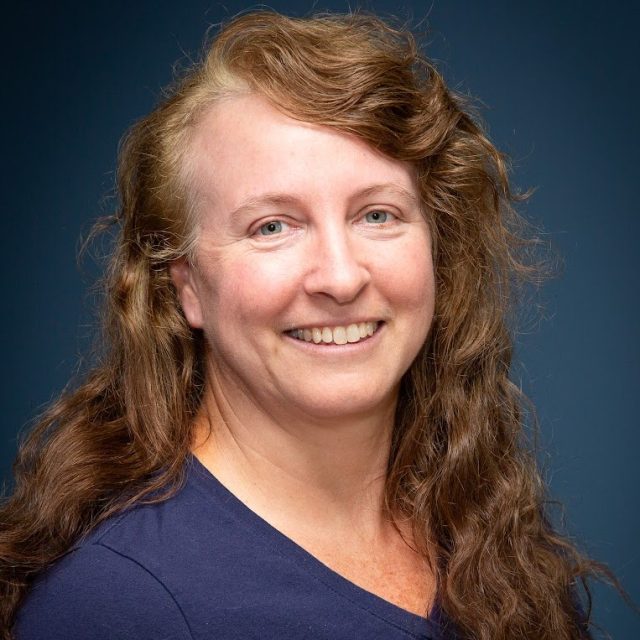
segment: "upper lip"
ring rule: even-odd
[[[340,320],[332,319],[329,321],[321,322],[307,323],[291,326],[284,331],[290,331],[302,329],[308,329],[330,327],[328,328],[343,327],[348,327],[349,325],[365,323],[379,323],[383,322],[382,320],[373,318],[369,318],[365,319],[356,319]]]

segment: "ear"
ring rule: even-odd
[[[187,321],[191,327],[199,329],[203,328],[203,317],[200,299],[194,277],[193,267],[191,266],[186,258],[181,258],[170,264],[170,275],[177,292],[178,297]]]

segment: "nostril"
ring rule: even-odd
[[[308,276],[305,283],[305,290],[310,294],[321,294],[331,297],[340,304],[344,304],[353,301],[367,285],[370,280],[369,272],[359,265],[334,264],[332,265],[316,268]]]

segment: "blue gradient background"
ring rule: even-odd
[[[428,51],[454,87],[483,99],[483,115],[493,140],[514,159],[514,184],[538,190],[523,212],[543,228],[564,257],[563,274],[546,287],[544,321],[519,337],[517,376],[537,404],[541,420],[546,475],[554,496],[565,503],[568,529],[590,554],[612,566],[636,602],[640,602],[640,518],[638,506],[639,397],[638,252],[639,221],[635,190],[639,184],[637,8],[631,3],[472,2],[436,0],[432,4],[373,2],[367,8],[427,22],[430,30]],[[152,2],[24,3],[3,16],[2,187],[2,253],[4,267],[2,401],[4,413],[0,435],[0,473],[8,480],[18,432],[66,383],[88,345],[94,321],[87,289],[97,270],[89,261],[81,274],[75,260],[79,233],[87,231],[93,218],[108,211],[117,144],[126,127],[151,109],[176,60],[197,52],[207,26],[248,7],[232,0],[224,4]],[[596,620],[616,639],[640,638],[640,621],[609,588],[596,587]],[[293,14],[306,14],[312,4],[276,1],[270,7]],[[347,2],[318,3],[317,9],[346,10]]]

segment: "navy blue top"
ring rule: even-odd
[[[17,640],[132,640],[249,640],[316,639],[454,640],[454,632],[436,602],[428,618],[415,615],[363,589],[330,569],[248,508],[194,458],[189,459],[186,485],[173,497],[157,504],[138,506],[100,525],[96,530],[37,580],[19,611],[14,633]]]

